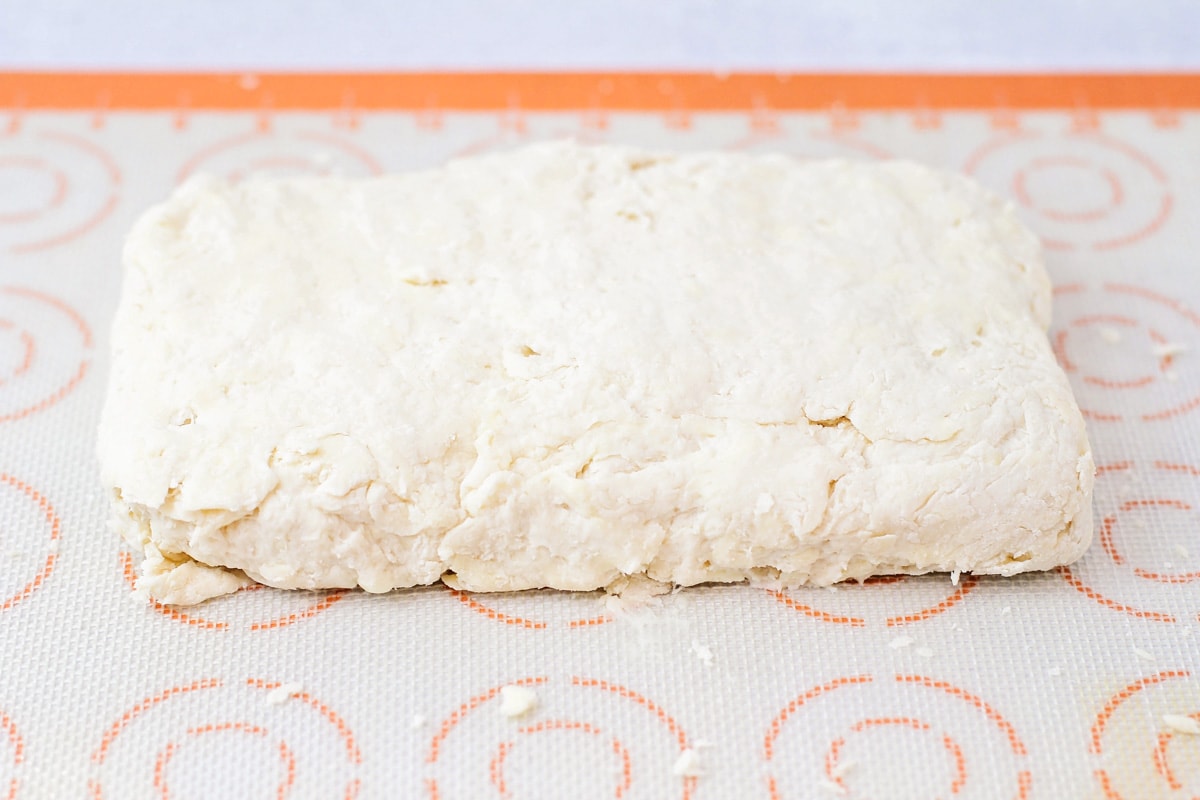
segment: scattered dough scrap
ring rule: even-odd
[[[1162,718],[1165,725],[1171,730],[1179,733],[1195,735],[1200,735],[1200,721],[1193,716],[1178,714],[1164,714]]]
[[[691,777],[697,777],[703,775],[703,771],[699,754],[694,748],[685,748],[680,754],[673,766],[672,773],[678,776]]]
[[[514,718],[523,716],[535,709],[538,703],[538,698],[536,692],[528,687],[517,685],[509,685],[501,688],[500,693],[501,700],[500,707],[500,713],[507,717]]]
[[[1007,205],[968,179],[909,163],[800,162],[781,156],[652,153],[552,142],[509,153],[453,161],[437,170],[375,178],[193,178],[138,222],[126,243],[123,293],[112,334],[112,367],[98,450],[117,528],[144,557],[140,587],[161,602],[188,605],[256,581],[283,588],[361,587],[371,593],[452,579],[470,591],[595,590],[639,576],[667,585],[744,581],[783,587],[939,571],[1009,575],[1073,562],[1090,543],[1093,461],[1080,413],[1047,341],[1051,294],[1038,243]]]
[[[296,683],[286,683],[276,687],[268,692],[266,699],[269,705],[282,705],[286,703],[293,697],[303,692],[304,688],[302,684]]]

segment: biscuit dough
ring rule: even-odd
[[[1047,341],[1051,294],[1038,243],[1006,204],[967,179],[909,163],[798,162],[781,156],[647,153],[632,149],[552,143],[383,178],[192,179],[138,222],[129,237],[98,451],[118,530],[145,555],[139,586],[164,603],[192,603],[256,581],[283,588],[356,587],[375,593],[445,579],[468,590],[597,589],[638,576],[673,584],[743,581],[820,585],[879,574],[953,571],[1010,575],[1071,562],[1090,542],[1093,463],[1081,415]]]

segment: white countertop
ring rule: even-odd
[[[48,0],[38,3],[0,0],[0,69],[284,69],[289,70],[546,69],[897,70],[979,71],[1096,70],[1200,70],[1200,3],[1189,0],[1011,0],[992,2],[953,0],[883,0],[783,2],[779,0],[579,0],[553,2],[528,0],[301,0],[285,3],[262,0],[211,0],[189,3],[154,0]]]

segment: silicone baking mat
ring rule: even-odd
[[[108,76],[0,75],[0,798],[592,798],[1155,799],[1200,797],[1200,684],[1200,279],[1200,78],[1184,76],[1017,77],[592,75],[552,76]],[[139,213],[195,171],[370,174],[436,165],[448,158],[560,135],[665,148],[779,151],[800,157],[911,158],[968,173],[1008,196],[1043,239],[1057,297],[1052,342],[1085,411],[1098,465],[1095,545],[1076,566],[1012,579],[895,578],[819,590],[769,591],[742,586],[689,588],[636,611],[612,610],[598,594],[465,595],[440,586],[376,596],[353,592],[304,594],[258,589],[179,611],[134,600],[131,557],[109,531],[92,450],[107,371],[108,331],[119,288],[121,239]],[[500,686],[531,686],[538,707],[518,719],[500,714]]]

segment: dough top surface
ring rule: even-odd
[[[1043,472],[1056,498],[1091,488],[1079,465],[1090,456],[1070,390],[1046,340],[1051,293],[1036,241],[1004,203],[968,180],[910,163],[798,162],[785,157],[724,154],[660,155],[622,148],[553,143],[448,164],[439,170],[369,179],[194,179],[140,221],[128,240],[123,300],[114,331],[113,375],[99,442],[105,478],[124,500],[212,529],[252,514],[281,483],[281,468],[316,461],[305,481],[314,494],[333,499],[375,485],[407,507],[398,531],[447,533],[508,505],[509,525],[564,514],[628,525],[700,515],[697,535],[717,538],[766,514],[789,536],[854,530],[889,534],[916,518],[930,497],[958,492],[984,516],[1009,503],[1031,531],[1057,530],[1081,512],[1077,502],[1058,507],[1027,489],[1033,469]],[[635,571],[650,554],[614,545],[609,562]],[[835,484],[855,494],[840,515]],[[946,469],[975,484],[952,489]]]

